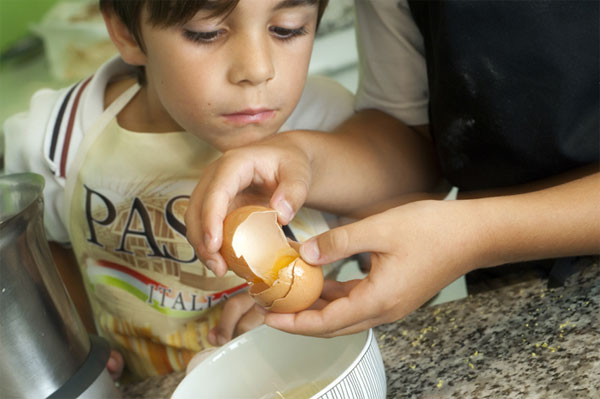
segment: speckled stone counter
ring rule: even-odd
[[[579,271],[570,277],[562,288],[548,289],[546,279],[537,279],[470,296],[462,300],[420,309],[401,321],[377,327],[375,330],[386,368],[389,398],[600,398],[600,268],[596,259],[588,259],[578,264]],[[183,377],[182,372],[147,380],[137,384],[122,386],[123,399],[142,398],[168,398]]]
[[[600,270],[597,263],[590,260],[579,265],[581,270],[570,278],[562,288],[548,289],[546,280],[531,281],[472,296],[460,301],[421,309],[400,322],[378,327],[377,331],[388,380],[388,396],[392,398],[414,397],[423,398],[600,398]]]

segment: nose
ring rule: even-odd
[[[234,51],[233,58],[229,73],[229,78],[232,83],[237,84],[259,85],[272,79],[275,75],[275,71],[272,54],[272,49],[268,37],[262,37],[258,36],[248,36],[236,41],[236,44],[231,51]]]

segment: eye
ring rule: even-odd
[[[183,33],[186,38],[194,42],[203,43],[210,43],[214,41],[220,37],[224,32],[223,30],[211,31],[207,32],[199,31],[192,31],[186,29]]]
[[[275,26],[269,27],[269,31],[275,35],[279,39],[284,41],[293,39],[293,38],[307,34],[307,30],[304,26],[299,28],[292,29]]]

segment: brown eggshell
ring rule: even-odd
[[[274,210],[259,206],[246,206],[235,210],[227,216],[224,222],[223,241],[221,253],[230,268],[237,274],[250,282],[250,293],[257,303],[273,312],[290,313],[301,311],[311,306],[321,294],[324,279],[321,268],[308,265],[299,257],[295,249],[291,247],[277,221],[277,214]],[[276,264],[285,257],[296,258],[287,266],[282,268],[275,278],[272,272]]]
[[[246,221],[248,217],[254,213],[259,212],[273,213],[276,222],[277,215],[276,211],[262,206],[245,206],[236,209],[226,216],[224,221],[223,230],[223,242],[220,252],[230,269],[239,276],[249,281],[255,281],[259,278],[250,267],[243,256],[238,256],[233,248],[234,236],[239,226]]]
[[[324,279],[322,269],[305,263],[302,259],[298,258],[294,264],[293,279],[290,289],[286,296],[275,300],[270,307],[266,308],[270,311],[280,313],[295,313],[308,308],[318,299],[323,289]]]
[[[249,292],[256,302],[267,309],[272,305],[275,300],[285,297],[288,293],[294,279],[293,271],[295,262],[294,262],[281,270],[280,270],[278,279],[270,286],[262,282],[256,283],[251,285]]]

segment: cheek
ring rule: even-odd
[[[278,66],[278,70],[280,77],[279,88],[281,95],[284,95],[292,109],[294,108],[301,96],[306,80],[312,47],[298,51],[281,58],[281,60]]]
[[[176,63],[168,65],[162,65],[160,73],[155,75],[156,81],[156,90],[162,104],[178,123],[185,127],[191,123],[199,123],[204,118],[212,113],[211,109],[214,105],[214,100],[217,89],[217,81],[215,78],[207,79],[207,76],[212,77],[211,73],[205,73],[204,66],[196,64],[191,66],[180,63]]]
[[[199,54],[197,49],[178,40],[170,38],[172,40],[160,42],[161,52],[148,52],[148,68],[152,68],[148,74],[155,84],[162,97],[178,103],[182,106],[188,103],[192,103],[197,107],[212,85],[216,84],[217,78],[215,67],[208,57]]]

